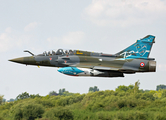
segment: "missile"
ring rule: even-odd
[[[66,75],[73,76],[85,76],[100,77],[124,77],[123,73],[115,71],[113,71],[109,72],[111,71],[97,70],[86,68],[72,67],[62,67],[64,68],[60,68],[59,67],[58,72],[62,73]]]
[[[58,72],[68,75],[75,76],[95,76],[101,74],[102,74],[104,73],[97,70],[90,69],[86,68],[70,67],[65,67],[63,68],[58,69]]]

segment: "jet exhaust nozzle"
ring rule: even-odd
[[[156,61],[149,61],[149,72],[156,72]]]

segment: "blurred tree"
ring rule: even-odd
[[[98,86],[94,86],[94,92],[97,91],[98,91],[100,90],[96,87]]]
[[[12,102],[16,100],[12,98],[11,99],[6,102]]]
[[[62,91],[63,90],[59,89],[59,95],[62,95]]]
[[[124,86],[126,85],[119,85],[121,86],[117,86],[119,87],[114,90],[117,91],[124,91],[124,92],[128,91],[133,92],[134,89],[134,85]]]
[[[60,107],[53,108],[45,112],[43,116],[50,119],[51,120],[73,120],[74,118],[73,119],[74,116],[71,110],[68,108],[63,107],[59,106]]]
[[[150,92],[152,90],[144,90],[144,92]]]
[[[52,95],[56,96],[59,95],[54,91],[50,91],[52,92],[49,92],[49,96],[54,96]]]
[[[65,92],[65,88],[63,88],[62,91],[62,93]]]
[[[62,94],[66,91],[64,87],[63,89],[59,89],[59,95],[64,95]]]
[[[25,102],[21,103],[23,102],[18,102],[18,104],[15,104],[11,109],[12,120],[35,120],[37,118],[41,118],[43,113],[44,113],[44,107],[42,105],[31,102]]]
[[[118,85],[118,89],[117,87],[115,91],[125,91],[125,92],[129,90],[129,87],[124,85],[120,85],[119,87]]]
[[[43,113],[44,113],[44,107],[43,106],[39,104],[30,103],[28,104],[27,104],[23,107],[22,111],[24,120],[35,120],[35,118],[41,118]]]
[[[128,88],[130,89],[134,89],[134,85],[129,85]]]
[[[135,81],[134,92],[135,93],[137,93],[138,92],[140,83],[139,80],[136,82]]]
[[[4,102],[5,104],[6,101],[7,100],[3,98],[2,102]]]
[[[21,99],[25,99],[30,97],[29,93],[25,92],[21,94],[19,94],[16,98],[17,100]]]
[[[39,94],[35,94],[37,95],[33,94],[29,96],[31,97],[29,98],[41,97]]]
[[[89,90],[89,92],[93,92],[98,91],[100,90],[96,87],[98,86],[93,86],[95,87],[90,87]]]
[[[3,95],[0,95],[0,106],[2,104],[3,100]]]
[[[71,93],[68,91],[66,91],[62,93],[64,94],[62,95],[66,96],[70,96],[75,94],[76,93]]]
[[[93,87],[90,87],[89,90],[89,92],[93,92]]]
[[[162,89],[166,89],[166,85],[157,85],[156,90],[157,91]]]
[[[162,96],[160,97],[165,98],[166,96],[166,90],[162,90]]]
[[[144,100],[155,100],[155,96],[156,97],[153,93],[154,92],[152,92],[138,93],[139,92],[135,93],[141,95],[139,97]]]

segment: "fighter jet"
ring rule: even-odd
[[[107,54],[103,53],[91,52],[79,50],[74,50],[68,49],[70,50],[59,49],[56,51],[54,50],[46,52],[46,51],[41,54],[35,55],[26,49],[24,52],[28,52],[32,55],[28,57],[24,57],[8,60],[10,61],[27,65],[43,66],[54,67],[59,67],[58,71],[66,75],[75,76],[81,76],[102,77],[124,77],[124,74],[130,74],[146,72],[155,72],[156,70],[156,62],[154,58],[149,58],[149,56],[153,43],[155,43],[155,36],[149,35],[135,42],[135,43],[123,50],[115,54]]]

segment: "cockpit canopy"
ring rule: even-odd
[[[70,55],[74,54],[73,51],[74,50],[68,49],[58,49],[55,53],[55,50],[49,51],[44,51],[43,54],[39,54],[38,56],[46,56],[59,55]]]

